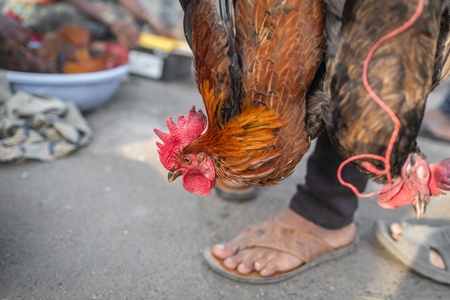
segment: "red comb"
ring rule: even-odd
[[[440,162],[430,165],[431,177],[429,184],[430,191],[433,196],[445,195],[446,193],[443,191],[450,191],[450,158],[446,158]]]
[[[186,119],[183,115],[179,115],[178,120],[178,125],[174,123],[171,117],[168,117],[166,123],[170,133],[165,133],[155,128],[154,131],[159,138],[164,142],[162,143],[156,142],[157,147],[159,148],[158,153],[160,157],[160,161],[167,170],[171,170],[175,167],[174,162],[174,156],[193,140],[200,136],[206,127],[207,123],[206,117],[203,113],[202,110],[196,111],[194,106],[189,112],[189,113]]]

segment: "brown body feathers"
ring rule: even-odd
[[[299,1],[295,0],[207,0],[191,1],[179,0],[185,12],[185,29],[186,37],[193,51],[196,80],[205,105],[208,118],[208,127],[205,133],[184,148],[182,154],[203,152],[212,158],[219,178],[234,182],[256,185],[272,185],[289,176],[309,148],[311,139],[316,137],[308,135],[305,121],[306,109],[305,98],[313,78],[322,60],[324,48],[323,28],[324,20],[324,9],[322,1],[316,0]]]

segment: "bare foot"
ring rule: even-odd
[[[423,119],[423,123],[430,132],[434,135],[438,137],[450,140],[450,118],[444,114],[440,109],[434,109],[426,112]]]
[[[430,255],[429,253],[430,262],[434,267],[442,269],[445,269],[445,264],[442,258],[439,254],[439,253],[432,249],[430,249]],[[392,223],[390,227],[391,232],[393,240],[398,240],[401,236],[403,229],[399,223]]]
[[[288,271],[300,266],[303,262],[298,258],[290,254],[270,249],[257,247],[245,249],[239,249],[239,243],[243,236],[243,232],[229,242],[222,244],[215,245],[213,248],[213,254],[218,257],[224,260],[224,264],[227,268],[236,270],[242,274],[247,274],[255,270],[259,272],[261,276],[270,276],[277,272]],[[349,244],[355,239],[356,231],[356,227],[353,223],[337,230],[329,230],[314,224],[295,213],[291,209],[286,209],[275,216],[275,223],[286,228],[291,228],[296,230],[310,233],[325,240],[332,248],[339,248]]]

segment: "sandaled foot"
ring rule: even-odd
[[[215,189],[219,197],[225,200],[238,201],[243,201],[250,200],[256,198],[257,194],[257,189],[255,186],[237,185],[233,185],[224,181],[220,179],[216,179]]]
[[[394,223],[389,226],[382,221],[377,221],[374,228],[375,234],[379,242],[393,255],[403,263],[421,275],[442,283],[450,284],[450,226],[434,227],[423,225],[413,225],[406,222],[398,223]]]
[[[437,268],[441,269],[445,269],[445,263],[443,259],[437,251],[430,247],[429,252],[429,260],[431,264],[432,265]],[[403,232],[403,228],[401,224],[399,223],[392,223],[390,226],[391,235],[394,240],[398,241],[401,237]]]
[[[289,278],[323,262],[342,256],[355,250],[357,237],[354,223],[338,230],[328,230],[318,226],[296,214],[292,210],[287,209],[266,221],[250,228],[240,234],[229,242],[205,249],[204,254],[206,260],[211,267],[220,274],[238,281],[253,283],[268,283],[277,282]]]

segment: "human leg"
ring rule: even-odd
[[[439,107],[439,108],[446,116],[446,117],[450,119],[450,93],[441,103]]]
[[[427,111],[426,111],[423,119],[421,128],[420,135],[426,137],[447,142],[450,142],[450,92],[437,108]]]
[[[307,219],[313,223],[328,229],[336,229],[341,228],[353,222],[353,217],[358,205],[358,200],[355,194],[351,190],[340,183],[337,177],[337,171],[343,159],[334,148],[331,143],[326,132],[317,138],[317,144],[315,150],[309,159],[307,165],[306,183],[297,186],[297,192],[291,200],[290,207],[293,211]],[[363,191],[368,181],[353,165],[347,165],[343,170],[342,175],[345,180],[352,183],[358,190]]]

